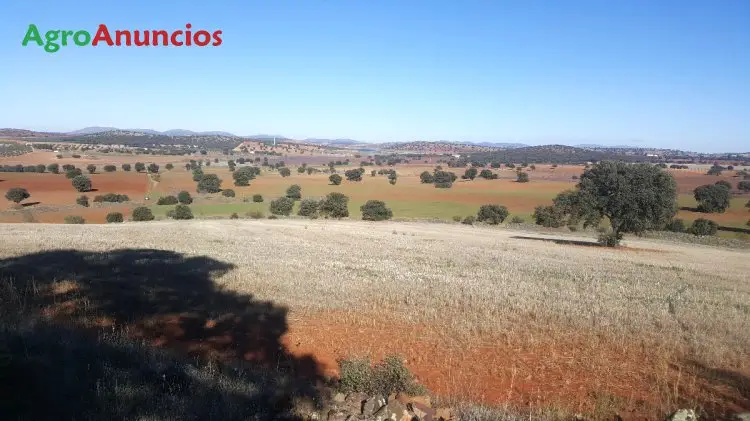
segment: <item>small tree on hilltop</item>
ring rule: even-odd
[[[86,168],[90,175],[95,173],[97,168],[96,165],[92,164],[88,164]]]
[[[391,209],[387,208],[385,202],[378,200],[368,200],[365,204],[360,207],[362,214],[362,220],[378,221],[387,220],[392,218],[392,213]]]
[[[489,204],[481,206],[478,212],[476,220],[480,222],[483,222],[494,225],[502,223],[509,215],[509,211],[505,206]]]
[[[528,173],[524,172],[518,172],[517,175],[517,179],[516,181],[520,183],[524,183],[529,182],[529,177]]]
[[[135,221],[150,221],[154,219],[154,215],[148,207],[141,206],[135,208],[132,212],[131,220]]]
[[[349,198],[345,195],[337,192],[333,192],[328,194],[321,202],[319,209],[320,212],[327,217],[336,218],[343,218],[349,216],[348,205]]]
[[[182,204],[191,204],[193,201],[192,197],[188,191],[182,191],[178,193],[177,198],[178,202]]]
[[[298,216],[313,217],[317,216],[318,209],[319,205],[318,201],[311,199],[305,199],[300,202]]]
[[[76,203],[81,206],[85,207],[89,207],[89,200],[88,196],[84,195],[82,195],[76,199]]]
[[[131,165],[127,163],[123,164],[121,165],[122,170],[127,172],[131,171]]]
[[[297,200],[301,199],[301,188],[299,185],[295,184],[291,186],[286,190],[286,197],[290,198],[294,200]]]
[[[6,199],[13,202],[17,204],[24,200],[25,200],[31,196],[28,191],[24,188],[15,187],[8,190],[5,195]]]
[[[74,188],[79,192],[87,192],[91,190],[92,186],[90,179],[87,176],[80,175],[72,178],[71,182]]]
[[[136,162],[134,167],[135,167],[136,172],[143,172],[145,169],[146,168],[144,163],[140,162]]]
[[[329,178],[330,183],[334,185],[340,185],[342,181],[342,177],[340,175],[336,174],[332,174]]]
[[[158,173],[160,166],[154,163],[150,163],[148,167],[148,172],[151,173]]]
[[[200,193],[217,193],[221,190],[221,186],[222,180],[215,174],[204,174],[200,179],[197,185],[197,191]]]
[[[725,186],[713,184],[715,185],[704,185],[699,187],[694,190],[694,197],[698,204],[698,211],[709,213],[715,212],[722,213],[726,211],[730,204],[730,192]]]
[[[271,200],[269,208],[270,212],[275,215],[282,215],[286,216],[290,215],[293,209],[294,204],[294,200],[290,198],[286,197],[282,197],[275,200]]]

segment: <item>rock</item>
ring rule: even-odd
[[[435,421],[435,410],[429,407],[418,402],[412,402],[407,405],[407,408],[417,417],[422,421]]]
[[[363,404],[367,397],[364,393],[350,393],[346,396],[342,407],[347,410],[353,413],[360,414],[362,409]]]
[[[352,415],[347,412],[343,411],[332,410],[328,412],[327,421],[345,421]]]
[[[376,418],[381,420],[404,421],[410,421],[412,417],[407,410],[405,406],[398,401],[394,399],[383,406],[373,414]]]
[[[405,405],[415,402],[419,403],[428,407],[431,407],[431,401],[430,397],[426,395],[422,396],[413,396],[403,393],[398,393],[395,397],[398,401]]]
[[[344,403],[346,399],[346,395],[345,395],[342,393],[336,393],[333,397],[333,402],[338,403]]]
[[[680,409],[671,415],[668,419],[668,421],[694,421],[699,420],[694,410],[690,409]]]
[[[750,421],[750,412],[744,412],[742,413],[738,413],[733,416],[733,420],[738,421]]]
[[[374,396],[364,401],[362,405],[362,409],[361,414],[364,415],[369,415],[373,414],[387,404],[385,400],[382,396]]]

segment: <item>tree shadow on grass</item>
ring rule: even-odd
[[[0,322],[0,384],[5,385],[0,412],[12,419],[138,419],[149,417],[179,419],[291,419],[294,401],[320,402],[316,386],[322,381],[316,361],[309,357],[295,357],[286,350],[280,340],[287,330],[287,308],[223,289],[211,279],[231,271],[235,266],[206,257],[190,257],[169,251],[142,249],[126,249],[100,253],[71,250],[49,251],[0,260],[0,286],[7,292],[13,284],[15,294],[0,293]]]
[[[713,368],[696,361],[689,361],[687,365],[689,370],[700,379],[701,396],[713,398],[703,400],[699,402],[703,411],[713,417],[725,417],[735,412],[744,412],[750,410],[750,377],[739,372],[726,369]]]
[[[603,247],[601,244],[595,241],[571,240],[563,239],[543,238],[539,237],[521,236],[511,236],[510,238],[514,239],[531,240],[547,242],[552,242],[556,244],[565,245],[587,246],[592,247]]]

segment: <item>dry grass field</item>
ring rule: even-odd
[[[616,413],[625,419],[655,419],[679,407],[695,407],[711,420],[729,411],[750,410],[750,252],[626,237],[624,249],[606,249],[594,246],[591,238],[447,224],[310,220],[260,220],[133,223],[91,226],[0,224],[0,276],[9,271],[24,257],[72,249],[87,256],[76,268],[61,268],[52,281],[59,291],[80,290],[82,301],[56,302],[49,311],[59,316],[76,317],[75,307],[85,304],[99,325],[119,324],[123,316],[102,303],[133,292],[147,298],[165,293],[148,281],[163,276],[158,262],[134,284],[123,282],[129,269],[109,262],[96,274],[86,267],[128,248],[179,253],[189,259],[210,259],[225,270],[212,272],[210,265],[190,269],[214,273],[212,280],[220,290],[239,293],[289,308],[282,344],[291,355],[312,355],[325,373],[334,374],[339,356],[403,354],[409,367],[427,387],[447,401],[466,400],[491,405],[588,414],[608,420]],[[238,331],[227,337],[196,338],[177,328],[188,310],[180,310],[181,302],[171,302],[168,310],[151,309],[146,320],[128,320],[132,331],[160,345],[212,352],[222,358],[253,358],[244,352],[225,352],[253,342],[252,337],[236,337]],[[88,283],[89,277],[106,286],[113,296],[86,297],[101,286]],[[233,316],[218,311],[212,323],[224,323]]]

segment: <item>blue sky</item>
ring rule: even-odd
[[[743,0],[554,0],[478,1],[404,0],[126,1],[5,1],[0,8],[0,127],[66,131],[93,125],[160,129],[225,130],[244,135],[270,133],[299,138],[353,138],[368,141],[450,140],[463,141],[517,141],[527,143],[590,143],[646,145],[702,151],[750,151],[750,2]],[[51,55],[36,46],[20,46],[29,24],[36,24],[41,31],[85,29],[93,33],[101,22],[114,29],[183,29],[188,21],[196,29],[223,30],[223,44],[218,47],[66,47]]]

